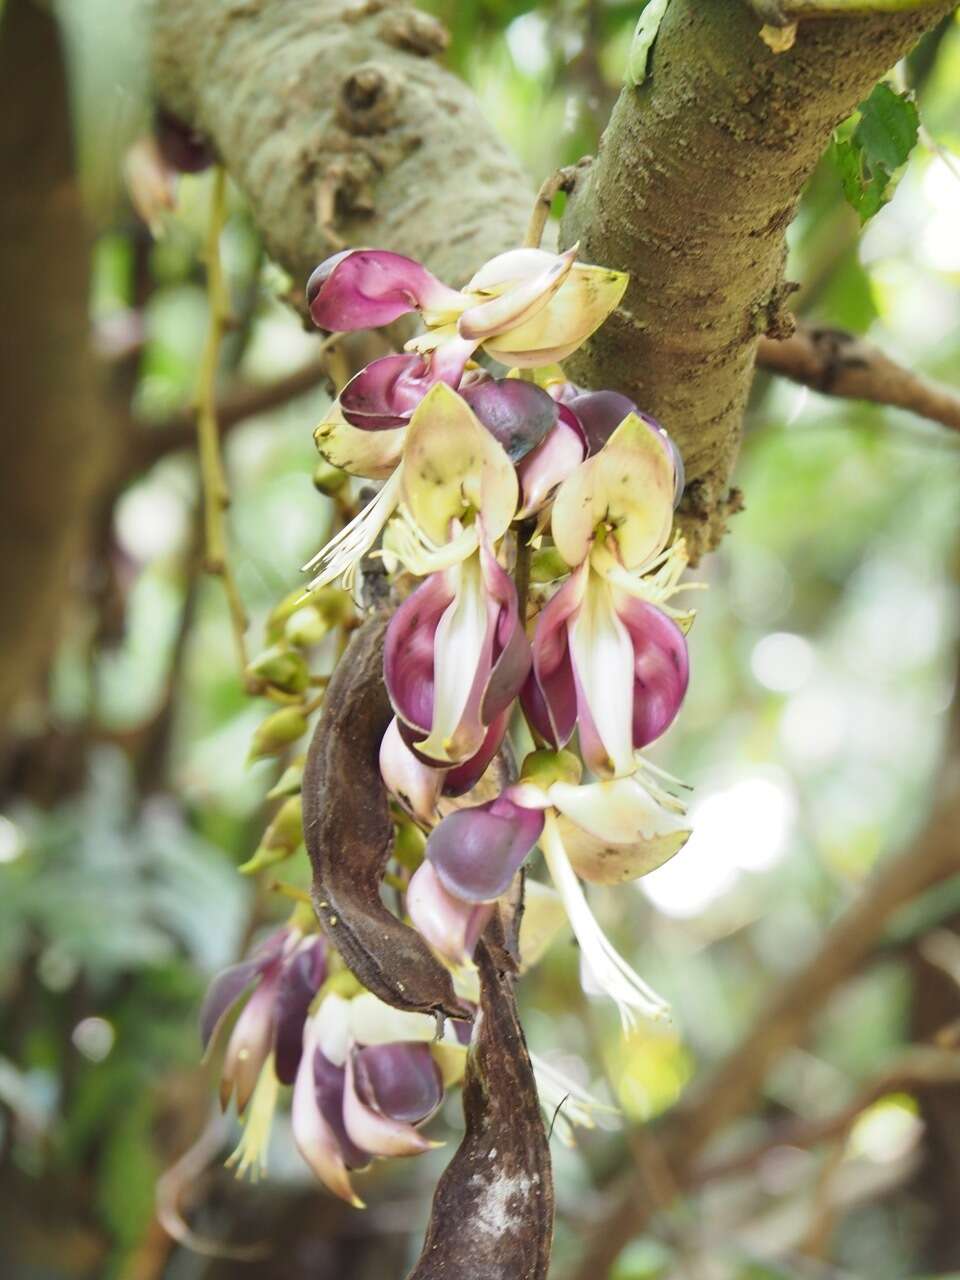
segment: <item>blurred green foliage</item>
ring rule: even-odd
[[[753,398],[738,479],[747,501],[722,549],[698,573],[708,586],[692,636],[693,683],[684,714],[655,758],[694,786],[695,835],[681,856],[633,889],[596,893],[595,909],[631,961],[676,1007],[676,1024],[622,1038],[611,1010],[580,997],[576,950],[562,941],[521,988],[530,1044],[617,1101],[629,1119],[649,1120],[673,1105],[693,1075],[735,1042],[775,982],[803,958],[880,857],[905,846],[922,822],[940,757],[956,671],[958,441],[902,413],[836,400],[761,378]],[[23,1187],[52,1175],[95,1184],[85,1203],[96,1260],[87,1268],[65,1256],[43,1275],[123,1276],[149,1230],[155,1176],[192,1138],[158,1138],[174,1077],[197,1082],[196,1004],[207,977],[236,955],[252,924],[284,911],[259,902],[234,868],[253,853],[272,810],[263,801],[281,766],[245,763],[251,734],[267,706],[242,694],[219,585],[190,586],[197,488],[191,457],[166,457],[126,490],[113,516],[110,571],[123,603],[121,626],[105,639],[93,611],[75,618],[54,670],[52,718],[64,743],[85,746],[82,785],[38,803],[28,784],[0,821],[0,1137]],[[179,212],[165,239],[152,247],[118,197],[117,157],[144,119],[135,28],[113,22],[107,0],[77,0],[64,12],[72,53],[81,162],[101,228],[94,256],[93,318],[143,329],[132,400],[139,415],[155,419],[189,402],[206,314],[198,251],[208,195],[207,179],[184,179]],[[829,159],[814,174],[789,238],[798,310],[809,319],[866,334],[930,375],[954,376],[960,360],[960,163],[920,142],[895,193],[862,235]],[[466,77],[537,179],[593,150],[621,77],[639,6],[635,3],[431,0],[452,33],[449,64]],[[312,428],[326,401],[320,390],[231,432],[226,453],[235,497],[229,518],[236,572],[258,642],[268,610],[291,588],[328,527],[331,503],[312,489]],[[902,921],[883,962],[867,967],[830,1007],[810,1045],[785,1056],[769,1080],[768,1110],[811,1118],[836,1107],[910,1038],[911,984],[904,956],[911,937],[960,911],[959,883]],[[618,1261],[614,1280],[679,1276],[682,1258],[722,1237],[725,1274],[747,1280],[813,1275],[773,1261],[794,1250],[820,1157],[800,1152],[783,1167],[657,1218],[656,1235],[634,1242]],[[913,1276],[924,1221],[911,1210],[900,1135],[846,1161],[857,1188],[900,1170],[877,1197],[853,1198],[833,1238],[834,1275],[889,1280]],[[223,249],[240,328],[229,338],[227,379],[266,382],[310,359],[316,343],[281,304],[249,219],[235,199]],[[612,1126],[557,1154],[560,1265],[601,1200],[596,1190],[627,1157],[622,1130]],[[909,70],[928,137],[944,148],[960,148],[960,25],[949,20]],[[868,137],[863,115],[853,134],[871,164],[897,167]],[[200,1261],[161,1274],[203,1276]],[[281,1178],[303,1176],[280,1154]],[[760,1132],[754,1116],[730,1140]]]

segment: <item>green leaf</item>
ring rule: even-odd
[[[625,79],[628,84],[640,86],[646,78],[649,52],[656,37],[669,0],[649,0],[638,21],[628,55]]]
[[[915,102],[905,93],[898,94],[885,82],[880,82],[859,108],[860,120],[854,134],[854,139],[872,170],[882,168],[890,174],[904,164],[917,141],[919,129],[919,113]]]
[[[892,175],[905,163],[918,138],[919,116],[915,102],[906,94],[898,94],[886,82],[880,82],[858,109],[859,118],[851,133],[848,128],[835,135],[831,155],[840,175],[845,196],[864,224],[886,203],[892,193]]]

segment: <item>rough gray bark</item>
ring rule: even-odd
[[[785,333],[784,234],[802,187],[836,123],[850,112],[878,78],[953,6],[941,1],[912,12],[802,20],[793,49],[775,55],[759,37],[761,19],[741,0],[670,0],[644,87],[622,92],[596,163],[583,169],[562,229],[565,243],[580,237],[584,257],[632,272],[625,304],[570,367],[585,384],[623,389],[664,420],[685,454],[689,482],[683,521],[695,555],[715,544],[739,498],[728,492],[759,335]],[[486,123],[471,92],[434,61],[446,40],[436,21],[395,0],[154,0],[153,70],[158,91],[168,107],[208,132],[249,201],[271,251],[300,281],[339,242],[374,244],[416,256],[450,282],[461,281],[487,256],[520,241],[533,185]]]
[[[314,266],[344,241],[393,249],[420,259],[449,283],[462,282],[486,258],[516,244],[529,211],[531,181],[485,121],[473,94],[434,60],[448,42],[443,26],[411,6],[380,0],[153,0],[153,71],[157,88],[168,108],[211,136],[229,172],[247,196],[270,253],[288,269],[301,287]]]

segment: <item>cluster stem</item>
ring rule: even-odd
[[[246,630],[247,617],[229,560],[224,516],[231,500],[221,453],[216,403],[216,381],[223,336],[229,321],[229,304],[220,253],[220,241],[226,214],[226,176],[223,167],[218,167],[214,174],[205,251],[208,304],[208,324],[199,369],[195,396],[197,435],[204,514],[204,566],[207,572],[222,579],[226,595],[238,661],[243,671],[247,664]]]

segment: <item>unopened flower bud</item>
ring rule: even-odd
[[[268,826],[258,847],[253,856],[238,868],[242,874],[253,874],[266,867],[282,861],[293,854],[303,841],[302,815],[302,803],[300,795],[294,795],[285,800]]]
[[[529,753],[522,762],[520,784],[529,783],[545,791],[555,782],[563,782],[573,785],[579,784],[582,776],[582,765],[577,756],[570,751],[562,750],[557,751],[542,749]]]
[[[315,490],[329,497],[334,497],[343,490],[350,478],[349,473],[342,469],[324,460],[316,465],[312,479]]]
[[[309,685],[310,673],[305,661],[301,655],[288,649],[275,645],[260,654],[248,664],[245,674],[253,687],[260,690],[271,687],[287,693],[296,694],[304,692]]]
[[[247,763],[268,756],[278,754],[304,734],[308,726],[307,720],[300,707],[285,707],[268,716],[258,727],[253,736]]]
[[[310,605],[296,611],[286,623],[284,632],[286,641],[298,648],[306,649],[320,643],[329,632],[329,626],[317,610]]]
[[[413,872],[422,862],[426,845],[426,838],[423,832],[412,822],[405,818],[400,818],[395,823],[395,837],[393,855],[399,864]]]
[[[286,768],[277,782],[267,793],[267,799],[277,799],[295,795],[300,793],[306,755],[299,755]]]

